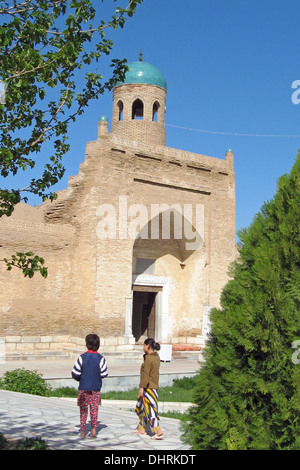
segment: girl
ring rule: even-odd
[[[145,435],[146,433],[147,421],[150,424],[151,430],[154,435],[150,438],[159,440],[164,439],[163,433],[159,425],[158,406],[159,371],[160,363],[160,358],[156,351],[160,350],[160,345],[151,338],[147,338],[144,343],[144,361],[141,367],[138,399],[135,411],[139,418],[139,425],[137,429],[132,432],[136,434]]]
[[[87,350],[84,354],[80,355],[75,364],[72,371],[72,377],[79,382],[78,396],[77,403],[80,409],[80,417],[81,437],[85,438],[85,430],[88,413],[88,409],[90,406],[91,428],[91,437],[96,437],[97,422],[98,414],[98,407],[101,403],[101,397],[100,393],[102,385],[102,379],[108,376],[105,358],[97,352],[100,346],[100,339],[98,335],[92,334],[86,335],[86,342]]]

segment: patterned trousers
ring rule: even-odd
[[[101,405],[101,396],[99,391],[90,391],[78,390],[77,404],[80,408],[80,423],[81,431],[85,431],[86,424],[88,415],[88,409],[90,408],[91,427],[97,429],[98,409],[99,405]]]
[[[148,388],[144,390],[143,397],[139,397],[136,405],[135,412],[139,418],[139,430],[146,429],[148,421],[151,428],[151,431],[156,433],[156,432],[160,431],[158,411],[158,395],[157,390]]]

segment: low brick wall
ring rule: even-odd
[[[33,359],[43,359],[70,358],[84,352],[85,348],[85,339],[66,335],[61,336],[10,336],[0,337],[0,360]],[[111,337],[101,338],[101,352],[120,351],[129,351],[133,349],[134,339],[128,341],[125,337],[120,336],[118,337]]]

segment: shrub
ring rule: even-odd
[[[0,450],[2,450],[6,449],[7,445],[7,440],[4,435],[0,433]]]
[[[48,449],[48,445],[47,444],[43,439],[39,438],[25,438],[20,442],[19,447],[19,449],[22,450],[46,450]]]
[[[221,309],[213,309],[211,316],[211,332],[204,351],[206,360],[198,375],[194,396],[196,405],[189,410],[183,438],[195,450],[300,450],[300,368],[292,359],[293,352],[292,344],[300,339],[300,151],[290,175],[285,175],[279,179],[275,196],[270,202],[265,204],[248,229],[244,229],[240,234],[239,258],[231,270],[231,279],[224,288],[221,297]]]
[[[0,388],[7,390],[24,393],[42,396],[49,396],[50,392],[50,386],[46,383],[41,374],[36,371],[26,370],[24,368],[20,369],[16,369],[11,371],[7,371],[0,380]]]
[[[8,439],[2,434],[0,432],[0,450],[49,450],[47,443],[43,439],[39,438],[34,438],[14,439],[10,438]]]

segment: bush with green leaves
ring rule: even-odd
[[[0,450],[4,450],[7,446],[7,440],[3,434],[1,432],[0,435]]]
[[[43,439],[39,438],[12,439],[12,438],[7,439],[4,435],[0,433],[0,450],[49,450],[48,444]]]
[[[51,388],[42,377],[42,375],[36,371],[30,370],[25,370],[24,368],[20,368],[5,372],[5,373],[0,380],[0,388],[7,390],[24,393],[42,396],[49,396]]]
[[[282,176],[279,180],[274,198],[264,205],[260,213],[256,215],[251,225],[240,233],[239,259],[234,265],[231,272],[232,278],[224,288],[221,298],[221,309],[213,309],[211,317],[211,333],[204,352],[206,362],[198,373],[194,396],[196,405],[189,410],[187,423],[184,427],[184,440],[198,450],[300,450],[300,364],[293,360],[295,352],[292,346],[300,340],[300,151],[290,174]]]
[[[48,450],[48,447],[47,442],[40,438],[24,438],[19,444],[18,448],[21,450]]]

